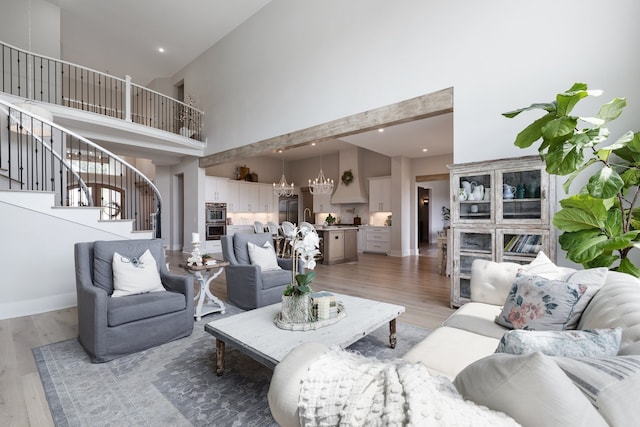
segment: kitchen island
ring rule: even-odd
[[[323,255],[322,263],[328,265],[346,262],[357,261],[358,257],[357,252],[357,240],[358,226],[335,225],[337,226],[316,226],[316,230],[321,238],[321,246],[320,250]]]

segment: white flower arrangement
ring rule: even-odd
[[[295,227],[292,234],[294,236],[290,241],[292,257],[292,281],[287,287],[284,292],[284,296],[295,296],[304,295],[312,292],[310,284],[315,276],[315,271],[309,271],[305,273],[296,274],[298,264],[298,260],[302,260],[305,269],[312,270],[316,267],[315,257],[320,253],[319,248],[319,237],[315,229],[307,226],[299,227]]]

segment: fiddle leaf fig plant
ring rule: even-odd
[[[609,137],[608,123],[618,118],[626,104],[625,98],[615,98],[602,106],[595,118],[572,115],[573,109],[579,101],[590,96],[600,96],[602,91],[589,89],[585,83],[575,83],[570,89],[557,95],[554,101],[546,103],[538,103],[503,114],[506,118],[513,118],[526,111],[542,110],[544,114],[526,127],[516,136],[515,145],[521,148],[527,148],[539,142],[538,150],[545,163],[547,172],[554,175],[568,176],[562,187],[567,194],[576,177],[582,174],[591,174],[579,192],[560,201],[561,208],[554,216],[552,224],[562,232],[559,238],[560,245],[567,253],[567,258],[588,268],[597,267],[606,267],[640,277],[640,270],[628,257],[633,248],[640,248],[640,210],[637,206],[640,196],[640,134],[629,131],[610,144],[605,145]]]

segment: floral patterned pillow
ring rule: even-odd
[[[622,328],[614,328],[610,329],[577,330],[555,331],[540,331],[510,330],[504,334],[495,353],[507,353],[516,355],[529,354],[537,351],[550,356],[575,357],[599,357],[614,356],[618,354],[622,333]]]
[[[503,307],[501,314],[496,317],[495,322],[510,329],[541,330],[564,330],[576,304],[588,287],[559,280],[551,280],[538,276],[528,274],[524,272],[519,272],[516,277]]]

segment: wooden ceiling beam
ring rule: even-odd
[[[276,151],[280,149],[289,149],[315,142],[336,139],[351,135],[422,119],[451,112],[453,111],[453,88],[447,88],[439,91],[353,115],[334,120],[329,122],[304,129],[202,157],[199,160],[199,167],[204,168],[256,156],[263,153]]]

